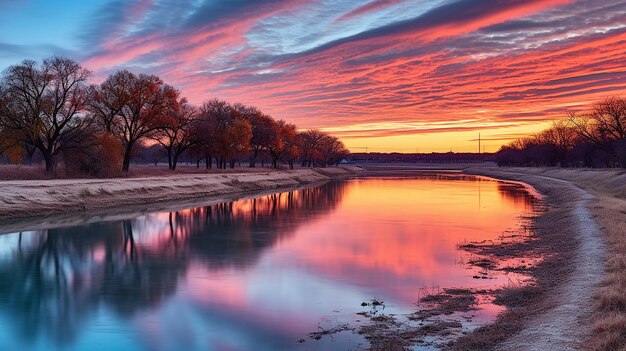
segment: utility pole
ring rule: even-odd
[[[478,153],[481,154],[481,135],[479,132],[478,145]]]

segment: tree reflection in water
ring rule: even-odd
[[[67,345],[76,339],[82,328],[99,307],[106,307],[125,318],[144,310],[154,308],[176,292],[177,285],[192,263],[198,263],[210,270],[217,271],[226,267],[244,270],[254,265],[266,249],[291,236],[300,224],[329,213],[340,203],[345,190],[345,182],[332,182],[321,186],[174,212],[150,214],[135,219],[4,235],[5,243],[0,261],[0,310],[7,315],[25,342],[34,341],[37,335],[45,334],[58,345]]]

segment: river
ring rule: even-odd
[[[368,348],[367,336],[353,328],[370,322],[363,316],[380,300],[385,314],[402,315],[420,309],[419,298],[446,288],[492,289],[523,281],[522,275],[489,270],[469,264],[473,255],[458,249],[462,243],[497,239],[504,234],[524,230],[521,218],[532,212],[534,199],[522,186],[479,177],[450,174],[423,174],[407,177],[358,178],[269,195],[245,197],[232,202],[207,205],[177,211],[137,214],[93,223],[9,233],[0,236],[0,345],[2,350],[127,350],[131,351],[208,350],[355,350]],[[501,308],[485,298],[472,310],[446,317],[462,320],[461,333],[493,320]],[[330,330],[338,326],[347,326],[343,331],[315,338],[309,333]],[[425,344],[415,349],[433,348]]]

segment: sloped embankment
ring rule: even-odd
[[[347,177],[361,170],[356,167],[340,167],[323,169],[302,169],[287,171],[267,171],[236,173],[196,174],[185,174],[155,177],[102,179],[68,179],[25,181],[0,181],[0,221],[5,222],[21,218],[48,216],[52,215],[85,213],[89,211],[111,209],[123,210],[141,206],[155,205],[188,200],[209,198],[213,199],[251,192],[267,191],[324,182],[336,178]]]

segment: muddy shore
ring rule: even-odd
[[[496,302],[507,308],[494,323],[479,328],[443,348],[455,350],[626,350],[626,305],[626,297],[623,293],[626,277],[626,241],[623,237],[626,219],[626,173],[618,170],[593,170],[550,168],[499,168],[492,165],[456,165],[450,170],[444,165],[427,165],[394,164],[390,165],[364,165],[365,174],[386,174],[399,175],[417,171],[438,172],[438,168],[450,172],[484,176],[527,184],[542,195],[542,210],[532,218],[533,239],[516,244],[497,244],[484,249],[483,254],[504,259],[529,256],[542,257],[540,262],[524,271],[535,280],[530,286],[509,286],[495,293]]]
[[[503,301],[508,310],[493,324],[485,326],[458,340],[453,349],[460,350],[480,350],[484,349],[507,350],[587,350],[592,334],[589,320],[593,319],[595,294],[601,283],[605,271],[606,249],[605,239],[589,208],[596,202],[596,197],[558,174],[542,173],[533,174],[533,169],[482,168],[468,168],[464,173],[488,176],[499,179],[519,181],[530,185],[543,195],[545,210],[535,218],[533,225],[536,239],[529,243],[527,249],[544,256],[544,260],[530,271],[536,282],[532,287],[517,289],[513,288],[503,291]]]

